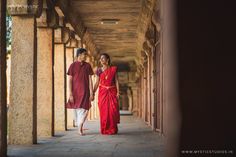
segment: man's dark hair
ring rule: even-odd
[[[80,49],[77,49],[76,54],[77,58],[80,54],[85,53],[87,52],[87,50],[83,48],[78,48]]]

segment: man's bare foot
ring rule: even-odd
[[[80,136],[84,136],[84,133],[80,131],[78,131],[78,133]]]

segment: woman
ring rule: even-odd
[[[120,121],[119,107],[118,105],[119,89],[119,85],[117,77],[117,67],[113,66],[110,65],[110,58],[108,54],[104,53],[102,53],[100,58],[100,62],[102,66],[101,68],[98,68],[96,73],[97,77],[96,82],[94,88],[94,94],[99,86],[98,101],[98,105],[100,113],[100,126],[101,134],[104,134],[109,135],[116,134],[118,133],[118,129],[117,125]]]

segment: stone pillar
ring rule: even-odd
[[[14,144],[29,144],[36,143],[36,107],[36,92],[37,88],[36,79],[36,65],[37,67],[36,58],[37,57],[36,50],[36,31],[35,16],[12,16],[12,43],[11,80],[10,97],[9,118],[9,143]]]
[[[138,103],[137,101],[138,105],[138,117],[140,117],[141,119],[142,115],[142,94],[141,83],[140,79],[141,81],[141,76],[137,83],[138,90],[137,91],[137,96],[138,100],[137,98]]]
[[[124,88],[122,91],[121,98],[122,106],[122,110],[128,110],[129,105],[127,93],[127,88]]]
[[[151,102],[152,104],[151,99],[151,93],[152,95],[151,88],[151,66],[150,62],[151,64],[150,54],[148,54],[147,70],[147,120],[150,125],[151,125],[152,121],[151,116],[151,111],[152,113],[151,108]]]
[[[139,100],[138,93],[138,88],[134,86],[132,88],[131,86],[133,101],[133,110],[132,111],[133,115],[138,116],[139,115],[138,100]]]
[[[70,65],[74,62],[74,51],[75,47],[78,47],[78,41],[79,40],[75,39],[75,35],[72,31],[70,40],[66,45],[66,67],[65,72],[67,73],[68,70]],[[67,118],[67,128],[70,128],[76,125],[74,121],[74,109],[67,109],[66,112],[67,116],[66,120]],[[66,101],[68,101],[69,95],[69,90],[68,85],[67,74],[66,77]]]
[[[92,106],[89,111],[88,116],[88,120],[90,120],[94,119],[94,110],[93,106]],[[87,48],[88,57],[87,55],[86,62],[88,63],[92,66],[90,67],[93,67],[91,63],[92,59],[90,55],[89,56],[89,51]]]
[[[65,46],[62,42],[62,44],[55,44],[54,47],[54,92],[55,100],[54,104],[55,110],[55,130],[65,130],[65,66]]]
[[[37,33],[36,25],[36,21],[35,17],[41,15],[41,1],[35,1],[29,5],[27,0],[18,1],[10,0],[8,2],[8,11],[12,16],[12,39],[11,74],[10,101],[9,112],[9,144],[28,144],[37,143],[37,79],[37,50],[36,31]]]
[[[66,72],[68,71],[69,67],[73,62],[73,58],[74,48],[72,47],[66,47]],[[73,127],[74,110],[72,109],[67,109],[67,128]],[[66,102],[69,98],[69,91],[68,84],[68,80],[65,82],[67,82],[66,89],[67,89],[66,92],[67,93]]]
[[[1,0],[0,3],[0,19],[1,23],[0,28],[0,156],[2,157],[6,157],[7,155],[7,112],[6,105],[7,107],[6,92],[6,42],[5,38],[6,34],[6,2],[5,0]]]
[[[52,118],[53,112],[53,99],[52,101],[53,96],[52,89],[53,91],[52,81],[53,67],[52,63],[53,42],[53,29],[49,27],[48,26],[46,16],[46,11],[44,10],[42,16],[38,19],[37,20],[37,44],[38,42],[37,49],[37,132],[38,136],[43,137],[48,137],[52,136],[54,131],[53,128],[53,116]]]
[[[142,117],[147,123],[148,119],[148,113],[147,115],[148,111],[148,83],[147,85],[148,77],[148,57],[146,53],[144,52],[146,51],[141,51],[142,60],[141,67],[142,74],[141,77],[141,87],[143,100],[142,101]]]
[[[99,89],[98,88],[95,94],[94,101],[92,101],[92,108],[94,116],[94,119],[98,119],[99,117],[100,112],[99,114],[98,101],[98,93]],[[94,58],[93,59],[94,64],[92,65],[94,65],[93,70],[95,73],[97,69],[97,66],[96,66]],[[95,83],[96,79],[96,75],[93,75],[92,79],[93,81],[93,86]]]
[[[98,89],[97,92],[95,94],[94,101],[91,102],[92,106],[90,110],[93,110],[91,111],[93,116],[92,119],[98,119],[99,118],[99,114],[98,101]],[[92,78],[93,84],[96,80],[96,77],[95,74]]]
[[[128,109],[131,113],[133,109],[133,101],[132,92],[128,87],[127,93],[129,106]]]
[[[67,121],[65,105],[66,101],[66,70],[65,72],[66,68],[65,62],[66,62],[65,56],[66,52],[65,45],[69,41],[70,37],[70,33],[67,28],[61,27],[63,28],[58,28],[54,30],[54,79],[54,109],[55,113],[54,117],[55,123],[55,130],[58,131],[66,130],[67,124],[66,126],[66,121]]]
[[[145,70],[143,70],[143,74],[144,74],[141,78],[142,80],[142,92],[143,96],[142,99],[143,97],[142,102],[142,117],[145,121],[146,113],[146,77],[145,79],[146,75],[145,77]]]

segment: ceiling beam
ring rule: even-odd
[[[61,10],[61,14],[63,14],[66,20],[67,21],[69,22],[75,31],[77,33],[84,43],[86,43],[89,50],[92,51],[92,54],[97,54],[98,52],[97,48],[92,39],[90,34],[87,30],[87,29],[84,25],[83,21],[81,19],[79,14],[74,11],[73,6],[70,6],[70,2],[67,0],[56,0],[55,2],[55,6],[59,9]],[[60,14],[60,11],[59,12]]]

